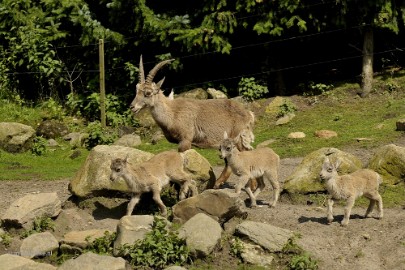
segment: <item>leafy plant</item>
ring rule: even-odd
[[[49,217],[42,217],[40,218],[35,218],[33,222],[33,228],[28,230],[24,231],[21,237],[21,238],[25,238],[32,234],[37,233],[43,232],[48,230],[52,230],[53,231],[55,227],[55,224],[53,220]]]
[[[4,245],[5,247],[9,247],[11,243],[13,238],[12,237],[9,233],[5,232],[1,234],[0,235],[0,239],[1,239],[0,243]]]
[[[31,153],[37,156],[41,156],[45,154],[47,150],[47,140],[41,136],[38,136],[34,138],[33,143],[31,150]]]
[[[89,135],[85,140],[86,148],[90,149],[98,145],[104,144],[108,145],[114,142],[115,140],[118,136],[115,132],[107,129],[103,129],[100,122],[99,121],[95,121],[90,123],[89,123],[87,128],[87,132]]]
[[[161,269],[170,264],[178,265],[190,261],[189,252],[184,239],[179,238],[177,232],[171,230],[167,228],[167,221],[159,217],[155,216],[151,231],[149,232],[143,240],[139,240],[133,245],[124,245],[121,249],[122,254],[127,254],[125,256],[131,264],[131,265],[136,266],[136,269],[141,269],[138,267],[150,267],[154,269]]]
[[[297,243],[296,240],[300,238],[302,236],[301,235],[297,233],[292,237],[290,238],[286,244],[282,249],[283,253],[290,253],[294,254],[291,259],[288,265],[288,269],[295,270],[313,270],[318,269],[318,261],[312,258],[309,253],[305,252]]]
[[[54,99],[51,97],[47,100],[42,102],[40,106],[40,107],[46,115],[45,118],[52,119],[62,119],[65,114],[64,111],[63,107]]]
[[[328,91],[332,89],[334,86],[331,84],[329,85],[321,83],[316,83],[312,81],[307,82],[309,83],[304,84],[300,84],[300,87],[303,92],[303,95],[306,96],[314,96],[324,94]]]
[[[261,98],[266,94],[269,92],[267,86],[259,85],[261,84],[256,83],[255,78],[251,77],[249,78],[241,78],[240,82],[238,84],[238,89],[239,93],[245,100],[250,101]]]
[[[90,251],[94,253],[101,254],[109,254],[109,255],[113,254],[113,244],[116,238],[116,234],[115,232],[111,233],[108,231],[104,231],[104,236],[97,238],[93,241],[90,244],[89,238],[91,237],[88,237],[85,239],[89,244],[87,248],[86,247],[86,251]]]
[[[277,114],[277,117],[282,117],[291,113],[295,112],[297,110],[295,106],[292,102],[287,99],[284,99],[284,102],[279,106],[279,110]]]
[[[240,239],[236,237],[237,238],[233,238],[230,242],[230,254],[235,257],[237,258],[241,258],[241,256],[243,249],[243,243]]]
[[[288,269],[295,270],[313,270],[318,269],[318,261],[313,259],[308,253],[304,252],[304,253],[297,255],[293,256],[291,260],[288,265]]]

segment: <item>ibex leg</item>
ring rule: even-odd
[[[127,206],[127,211],[126,215],[129,216],[131,215],[133,211],[135,206],[136,206],[140,199],[140,194],[134,194],[131,199]]]
[[[216,181],[214,187],[214,189],[218,189],[220,186],[222,184],[227,181],[231,174],[232,174],[232,170],[230,166],[229,166],[227,161],[225,158],[225,166],[221,174],[217,180]]]

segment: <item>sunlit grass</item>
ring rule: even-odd
[[[18,154],[13,154],[2,151],[0,151],[0,180],[49,180],[68,179],[74,176],[77,171],[84,162],[87,156],[88,151],[84,149],[81,149],[81,154],[78,158],[72,159],[70,158],[71,150],[61,148],[57,150],[53,151],[48,150],[46,154],[42,156],[34,156],[30,151]]]

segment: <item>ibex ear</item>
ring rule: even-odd
[[[224,139],[228,139],[228,135],[226,131],[224,131]]]
[[[160,80],[157,84],[158,88],[161,88],[163,83],[165,79],[165,77],[162,77],[164,78]]]
[[[336,169],[337,170],[340,166],[342,164],[342,160],[338,159],[335,164],[334,166]]]

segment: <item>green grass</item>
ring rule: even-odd
[[[12,154],[4,151],[0,151],[0,171],[2,172],[0,175],[0,180],[54,180],[72,178],[83,163],[87,156],[88,151],[84,149],[81,149],[82,155],[75,159],[69,158],[71,151],[64,148],[61,148],[54,151],[48,151],[44,156],[35,156],[29,151],[19,154]]]
[[[399,98],[394,98],[388,95],[382,95],[376,94],[369,98],[363,99],[357,98],[353,100],[345,96],[344,89],[336,89],[328,96],[322,97],[323,101],[313,106],[305,111],[298,111],[292,121],[285,125],[277,126],[270,124],[273,119],[266,119],[266,115],[259,120],[255,131],[257,143],[270,139],[275,139],[275,142],[270,145],[282,158],[289,157],[302,157],[322,147],[330,147],[341,148],[354,146],[357,147],[372,148],[378,146],[394,141],[404,133],[395,131],[395,122],[400,118],[405,117],[405,99],[403,95]],[[322,139],[315,137],[314,132],[323,129],[334,130],[339,136],[328,139]],[[306,137],[302,139],[287,139],[288,133],[299,131],[306,133]],[[369,140],[358,142],[357,138],[368,138]]]

